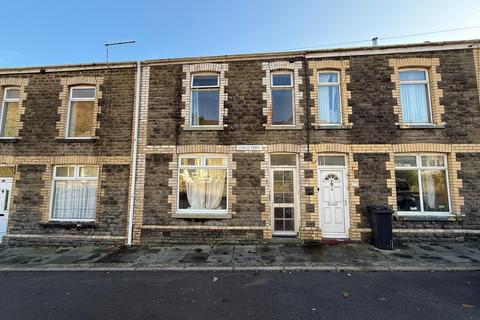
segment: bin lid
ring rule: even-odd
[[[388,206],[382,205],[369,205],[368,204],[367,209],[370,214],[393,214],[393,210]]]

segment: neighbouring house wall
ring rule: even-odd
[[[3,165],[10,165],[15,167],[13,190],[7,234],[4,240],[11,244],[62,244],[75,245],[87,243],[122,244],[126,242],[130,176],[135,78],[135,71],[133,67],[107,69],[63,71],[25,74],[0,74],[0,85],[3,79],[21,79],[25,84],[25,99],[21,102],[25,112],[20,116],[21,128],[18,135],[15,139],[0,140],[0,158]],[[49,218],[53,167],[57,165],[93,165],[99,167],[95,221],[91,223],[65,224],[51,222]],[[96,85],[95,117],[93,139],[81,140],[64,139],[65,135],[69,90],[71,85]]]

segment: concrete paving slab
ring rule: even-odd
[[[217,245],[212,248],[210,252],[209,256],[207,259],[207,263],[220,265],[224,265],[229,264],[231,263],[233,259],[234,247],[233,245]]]
[[[281,254],[280,250],[278,246],[270,245],[258,245],[257,248],[257,258],[259,262],[260,263],[264,265],[276,265],[280,264],[284,262],[284,258]]]
[[[185,263],[189,264],[192,263],[196,264],[201,263],[206,263],[212,248],[211,246],[193,246],[189,252],[180,260],[181,263]]]

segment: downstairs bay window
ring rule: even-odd
[[[55,221],[95,221],[97,187],[98,179],[98,167],[94,166],[56,166],[53,173],[52,194],[50,220]]]
[[[427,216],[432,215],[449,215],[451,211],[450,206],[450,200],[448,183],[447,162],[445,155],[397,155],[395,158],[395,174],[396,186],[397,208],[399,215],[423,215]]]
[[[223,214],[227,214],[227,157],[222,155],[184,155],[179,157],[179,171],[177,212],[184,214],[205,214],[210,215]]]

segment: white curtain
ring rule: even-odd
[[[330,124],[340,124],[340,114],[339,87],[335,85],[336,86],[319,86],[319,93],[320,121],[321,123]]]
[[[57,219],[95,219],[96,195],[96,181],[55,181],[55,185],[54,206],[52,214],[52,218]]]
[[[426,84],[401,84],[401,100],[402,104],[403,118],[404,122],[409,123],[429,123],[430,121],[428,102],[427,89]]]
[[[194,125],[199,125],[200,123],[200,119],[199,115],[200,111],[199,104],[199,91],[197,90],[192,89],[192,99],[191,108],[192,106],[191,115],[192,119],[191,120],[191,124]]]
[[[192,176],[185,170],[185,176],[187,195],[188,201],[190,205],[190,209],[218,209],[223,196],[225,184],[225,170],[197,170],[198,175]]]
[[[437,209],[436,200],[436,194],[435,190],[436,190],[434,177],[432,172],[430,171],[424,171],[426,172],[422,172],[422,183],[424,202],[428,207],[424,208],[426,210],[432,209],[436,210]]]

